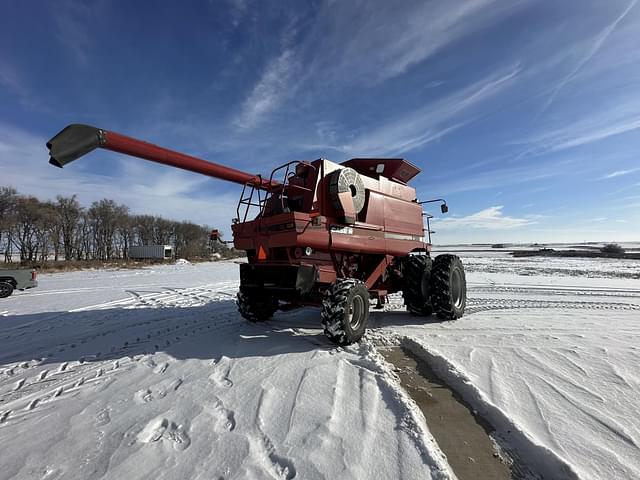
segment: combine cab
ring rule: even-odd
[[[463,266],[459,258],[452,255],[441,255],[431,260],[430,228],[424,228],[424,213],[415,191],[408,183],[421,171],[405,159],[355,158],[339,164],[324,159],[291,162],[274,169],[268,179],[176,152],[119,134],[83,125],[70,125],[49,141],[50,163],[60,167],[97,148],[103,148],[241,184],[243,189],[232,226],[234,247],[247,252],[248,263],[240,265],[240,287],[237,302],[241,315],[251,322],[267,321],[278,310],[310,305],[321,306],[322,325],[327,336],[337,344],[348,344],[359,340],[365,332],[372,298],[381,308],[389,294],[402,291],[407,309],[413,314],[426,316],[434,313],[442,320],[452,320],[463,315],[466,299],[466,284]],[[443,214],[447,211],[446,203],[439,199]]]

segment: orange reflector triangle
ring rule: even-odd
[[[266,260],[267,258],[266,252],[265,251],[261,244],[259,247],[258,253],[258,257],[257,255],[258,260]]]

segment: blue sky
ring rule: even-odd
[[[0,27],[0,183],[43,198],[76,193],[84,203],[107,197],[128,204],[134,212],[158,214],[228,228],[240,191],[235,185],[102,151],[60,170],[50,167],[44,142],[68,123],[85,123],[120,132],[255,173],[269,173],[273,167],[291,160],[323,157],[339,162],[355,156],[403,156],[423,170],[414,183],[421,199],[447,197],[451,213],[435,221],[436,243],[464,242],[640,240],[640,5],[628,0],[505,1],[501,0],[419,1],[289,1],[133,2],[101,1],[5,2]]]

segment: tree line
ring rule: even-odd
[[[81,205],[75,195],[69,197],[59,196],[53,201],[42,201],[33,196],[19,194],[16,190],[10,187],[0,187],[0,253],[6,263],[19,259],[21,263],[72,260],[82,261],[95,260],[105,261],[128,258],[129,247],[133,245],[173,245],[175,257],[191,259],[207,257],[221,246],[210,241],[211,228],[185,221],[179,222],[157,216],[132,214],[127,206],[108,199],[93,202],[88,208]]]

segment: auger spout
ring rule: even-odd
[[[249,184],[261,189],[269,190],[279,184],[263,178],[259,175],[254,175],[230,167],[207,161],[117,133],[82,124],[70,124],[47,142],[50,155],[49,163],[60,168],[96,149],[101,148],[159,163],[220,179],[244,185]]]

